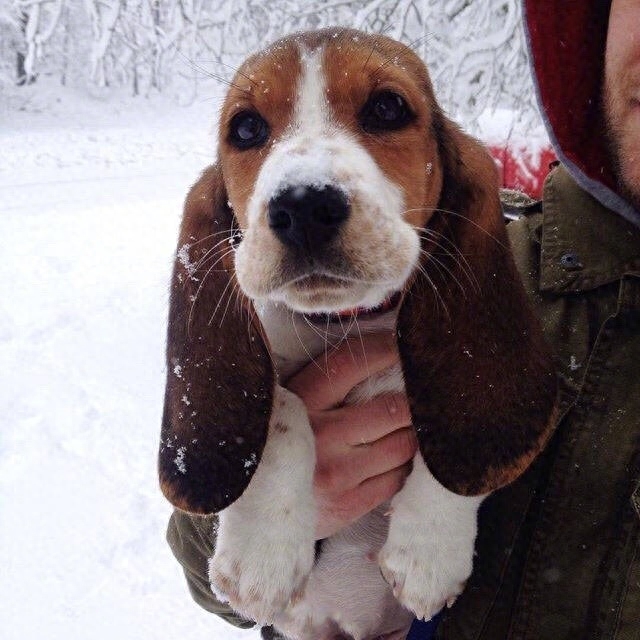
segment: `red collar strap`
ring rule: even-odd
[[[326,313],[317,313],[305,314],[311,321],[316,323],[339,322],[345,319],[348,320],[353,319],[368,318],[385,313],[395,308],[399,303],[402,296],[401,292],[396,292],[384,300],[378,305],[374,307],[357,307],[336,312]]]

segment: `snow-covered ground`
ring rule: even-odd
[[[34,98],[23,111],[0,110],[0,469],[0,637],[4,640],[174,640],[256,640],[258,631],[238,631],[198,608],[189,597],[180,569],[165,543],[164,534],[170,508],[157,489],[156,460],[164,381],[163,355],[169,276],[183,197],[201,168],[213,158],[213,136],[210,130],[218,103],[213,99],[184,108],[167,103],[123,100],[106,103],[69,96]]]

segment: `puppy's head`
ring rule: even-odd
[[[275,377],[265,336],[251,303],[258,300],[280,301],[299,312],[335,312],[360,307],[374,308],[398,290],[402,292],[397,325],[398,345],[415,429],[423,456],[434,476],[448,489],[465,494],[486,493],[516,478],[539,452],[551,429],[556,386],[552,360],[510,254],[499,202],[496,169],[486,150],[445,117],[435,101],[425,66],[410,49],[390,39],[349,30],[327,30],[285,38],[247,61],[235,76],[221,111],[218,165],[208,168],[187,196],[172,287],[167,348],[168,374],[160,452],[160,480],[165,495],[179,508],[201,513],[223,510],[243,493],[260,459],[272,410]]]
[[[442,183],[442,171],[434,122],[440,116],[424,65],[408,47],[389,39],[348,30],[328,30],[286,38],[246,62],[238,72],[222,108],[220,123],[219,157],[230,203],[243,235],[235,257],[235,270],[241,289],[253,299],[268,298],[303,312],[333,312],[355,307],[373,307],[402,288],[417,265],[420,253],[420,232],[437,205]]]

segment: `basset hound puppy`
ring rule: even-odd
[[[518,477],[544,446],[554,423],[556,379],[549,349],[529,305],[510,252],[500,208],[496,168],[485,148],[450,121],[436,102],[425,66],[409,48],[388,38],[347,29],[331,29],[288,36],[246,61],[235,75],[220,113],[218,163],[206,169],[187,197],[172,282],[167,349],[168,374],[159,459],[161,490],[176,508],[197,514],[218,513],[215,552],[209,563],[211,588],[241,614],[297,640],[403,638],[414,616],[428,619],[460,593],[472,569],[478,507],[486,495]],[[379,394],[406,390],[419,446],[410,475],[393,500],[322,543],[320,556],[314,557],[314,439],[304,404],[286,388],[286,379],[342,336],[394,330],[402,364],[373,377],[352,391],[346,402],[357,403]]]

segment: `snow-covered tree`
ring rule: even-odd
[[[18,84],[30,84],[34,82],[37,76],[37,65],[43,54],[44,47],[57,30],[59,21],[64,5],[64,0],[16,0],[12,5],[9,12],[5,11],[3,14],[15,27],[16,23],[21,37],[15,40],[16,80]]]
[[[333,26],[351,26],[373,32],[384,33],[408,44],[427,61],[440,100],[453,116],[472,126],[481,112],[501,106],[517,110],[527,119],[535,117],[533,91],[527,66],[519,1],[515,0],[171,0],[0,0],[0,81],[6,83],[13,66],[17,83],[32,82],[42,70],[58,75],[62,83],[83,81],[87,86],[104,91],[120,86],[128,87],[134,95],[168,90],[185,100],[212,91],[211,82],[227,81],[243,57],[279,37],[295,31]]]
[[[85,7],[90,20],[92,37],[89,61],[89,73],[88,80],[99,88],[108,85],[107,72],[107,54],[111,45],[117,21],[124,3],[122,0],[85,0]]]

